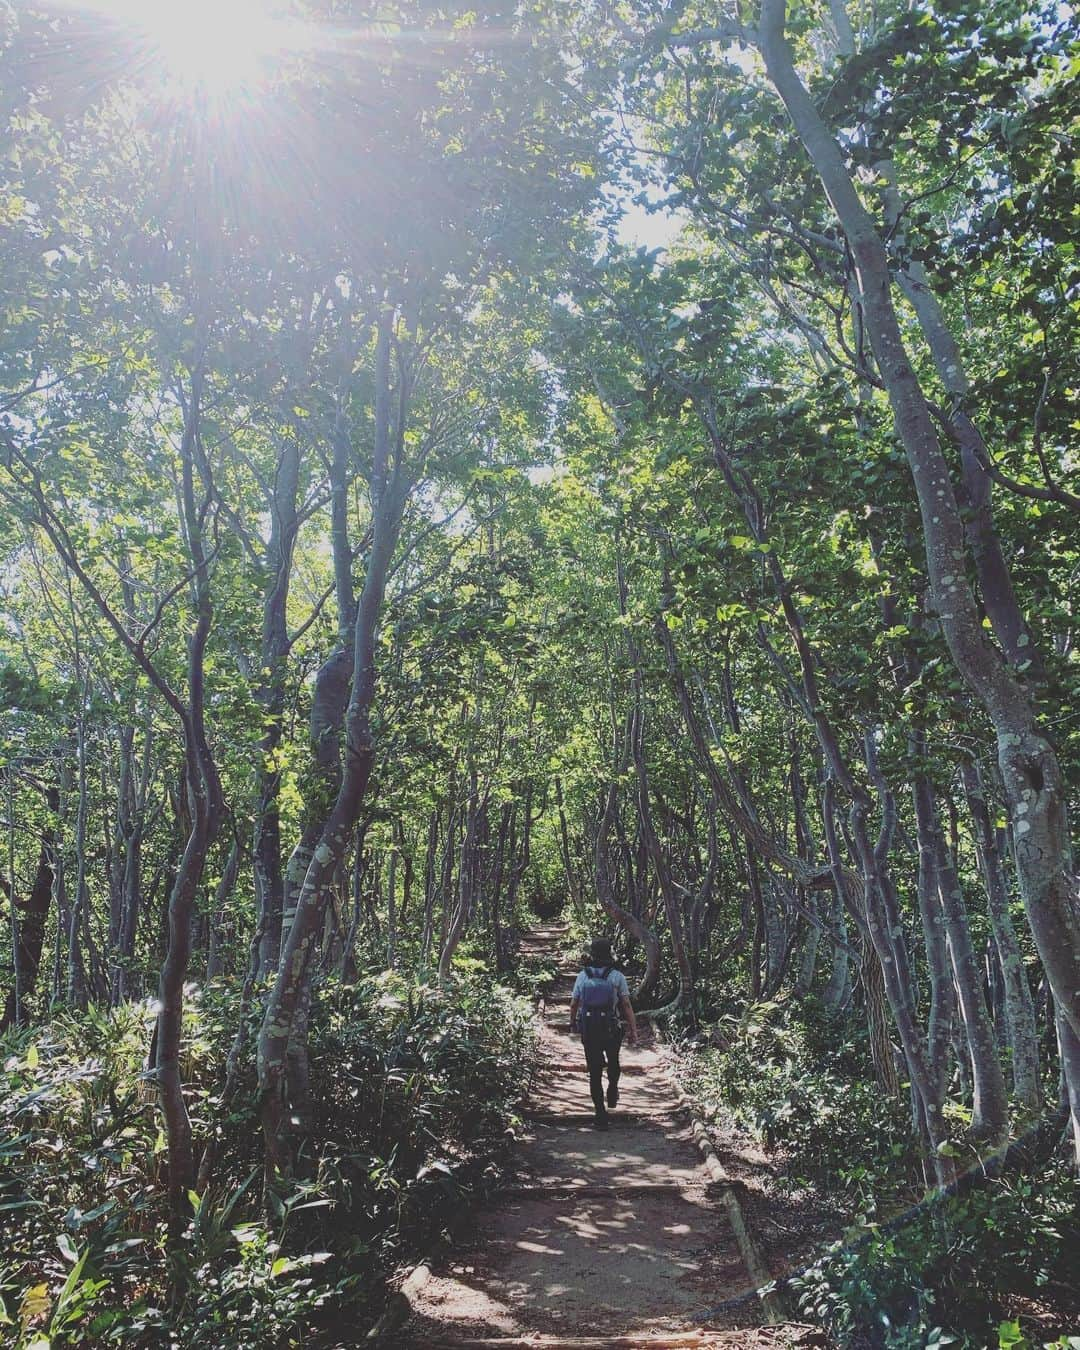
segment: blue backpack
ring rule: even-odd
[[[580,997],[579,1023],[583,1042],[594,1044],[610,1042],[617,1038],[619,1026],[616,1014],[617,994],[615,987],[608,978],[613,967],[597,967],[587,966],[584,973],[586,977]]]

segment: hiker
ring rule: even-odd
[[[570,1011],[570,1031],[580,1030],[590,1078],[590,1091],[595,1110],[594,1126],[600,1130],[608,1127],[607,1109],[617,1105],[620,1072],[619,1055],[623,1031],[619,1016],[620,1011],[628,1027],[630,1045],[636,1045],[638,1040],[637,1026],[625,976],[615,968],[610,939],[597,937],[590,945],[589,962],[577,976],[573,989]],[[605,1062],[608,1070],[606,1104],[602,1078]]]

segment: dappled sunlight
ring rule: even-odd
[[[451,1257],[413,1297],[408,1344],[420,1347],[439,1325],[455,1325],[472,1335],[492,1334],[502,1326],[501,1308],[513,1307],[516,1331],[552,1335],[620,1334],[646,1323],[657,1333],[692,1327],[704,1307],[721,1299],[744,1301],[752,1288],[725,1210],[709,1197],[708,1179],[686,1125],[677,1119],[677,1104],[657,1051],[626,1048],[624,1056],[642,1072],[623,1072],[619,1106],[610,1112],[611,1130],[598,1134],[588,1122],[588,1081],[579,1041],[567,1032],[569,982],[562,976],[545,998],[545,1033],[525,1115],[528,1133],[519,1144],[516,1178],[492,1209],[479,1215],[464,1257]]]
[[[194,1350],[357,1344],[508,1350],[789,1350],[803,1334],[854,1344],[1049,1347],[1080,1324],[1080,938],[1076,907],[1080,770],[1080,280],[1076,7],[1053,0],[677,0],[396,0],[0,0],[0,1324],[24,1349],[109,1343]]]

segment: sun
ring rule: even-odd
[[[257,88],[272,71],[276,62],[295,46],[299,26],[261,0],[98,0],[95,8],[126,25],[146,46],[149,62],[170,83],[197,88],[211,95]]]

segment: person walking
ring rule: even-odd
[[[620,1071],[619,1055],[623,1033],[621,1015],[627,1026],[629,1045],[636,1045],[638,1040],[637,1026],[625,976],[615,968],[610,939],[601,937],[593,940],[590,946],[589,962],[578,974],[573,988],[570,1012],[570,1031],[580,1031],[590,1079],[590,1091],[595,1110],[594,1126],[598,1129],[608,1129],[607,1109],[617,1106]],[[606,1065],[608,1075],[606,1099],[603,1082],[603,1072]]]

